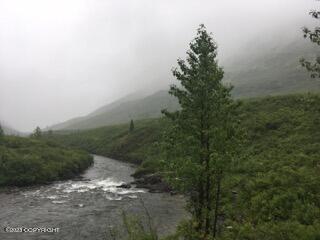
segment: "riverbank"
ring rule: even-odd
[[[54,181],[73,178],[89,167],[93,162],[93,157],[84,151],[60,146],[54,142],[31,138],[25,138],[13,136],[4,136],[0,143],[0,187],[17,186],[19,187],[40,184],[46,184]]]
[[[100,156],[94,155],[94,164],[77,180],[58,181],[47,185],[27,187],[20,187],[19,191],[0,193],[0,239],[15,240],[22,240],[45,239],[49,240],[60,239],[68,240],[73,239],[81,240],[112,239],[110,230],[114,229],[120,231],[119,235],[126,231],[123,225],[123,212],[130,216],[138,216],[142,221],[146,221],[146,209],[152,219],[152,223],[158,234],[162,236],[174,233],[176,227],[180,221],[188,217],[187,213],[184,208],[186,199],[178,195],[172,196],[166,193],[150,193],[145,189],[134,187],[127,189],[117,188],[117,186],[135,181],[131,176],[135,169],[131,164]],[[6,227],[46,227],[59,228],[59,233],[6,233],[2,230]]]

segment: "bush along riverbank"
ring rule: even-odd
[[[27,186],[35,184],[41,184],[74,177],[89,167],[93,162],[92,156],[82,150],[77,150],[60,146],[52,141],[46,141],[41,139],[31,138],[25,138],[13,136],[1,136],[0,147],[0,187],[13,186]]]
[[[219,231],[223,232],[223,239],[281,239],[281,235],[288,239],[314,239],[319,236],[320,222],[320,185],[320,94],[295,94],[288,95],[242,100],[239,108],[238,119],[246,134],[241,153],[241,160],[230,169],[224,178],[221,195],[224,205],[219,215]],[[161,119],[153,119],[151,120],[135,121],[135,127],[133,131],[129,132],[129,123],[120,125],[74,132],[57,132],[50,137],[54,141],[69,146],[82,148],[91,152],[140,164],[135,174],[136,178],[145,179],[150,182],[140,182],[140,184],[149,184],[153,181],[152,174],[164,176],[166,157],[162,149],[161,137],[169,131],[168,121]]]

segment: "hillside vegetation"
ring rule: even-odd
[[[52,181],[64,179],[73,177],[81,172],[91,165],[93,161],[92,156],[81,150],[75,150],[59,146],[55,143],[31,138],[26,138],[10,136],[2,136],[0,143],[0,187],[7,186],[25,186],[35,184],[46,183]]]
[[[313,90],[320,90],[320,82],[314,79],[310,79],[307,71],[303,69],[299,61],[302,56],[309,58],[315,57],[318,51],[317,47],[301,39],[296,39],[288,43],[283,43],[275,42],[270,44],[267,40],[261,39],[261,42],[257,41],[253,41],[238,54],[234,56],[230,61],[225,61],[226,80],[234,85],[233,95],[237,97],[253,97],[280,94],[284,94],[302,92]],[[265,46],[269,46],[266,51]]]
[[[267,41],[262,43],[252,42],[248,46],[238,53],[235,53],[231,59],[224,60],[223,65],[226,72],[225,81],[231,83],[234,87],[232,94],[237,98],[250,97],[304,92],[309,91],[320,91],[320,81],[310,79],[307,71],[300,66],[299,59],[303,56],[309,58],[313,58],[318,49],[315,46],[299,38],[289,43],[281,43]],[[83,117],[75,118],[50,127],[53,130],[87,129],[129,122],[131,118],[138,119],[156,118],[161,116],[160,110],[167,107],[169,111],[177,109],[178,105],[177,100],[168,94],[167,90],[161,90],[147,96],[137,94],[133,96],[128,96],[106,105]],[[264,46],[269,46],[268,51]]]
[[[146,120],[141,120],[134,122],[135,127],[133,131],[129,133],[129,124],[124,124],[109,126],[93,129],[78,131],[56,131],[54,135],[51,136],[47,135],[48,138],[67,146],[83,149],[91,153],[112,157],[116,159],[138,164],[142,163],[149,156],[153,156],[153,144],[160,139],[162,130],[163,130],[166,123],[163,119],[148,119]]]
[[[149,96],[132,100],[121,99],[109,105],[107,105],[84,117],[72,119],[68,121],[51,127],[50,129],[56,130],[63,129],[87,129],[129,122],[132,119],[145,119],[159,117],[161,113],[161,109],[166,108],[173,110],[178,109],[178,102],[172,97],[168,95],[167,91],[159,91]]]
[[[223,184],[223,200],[225,204],[220,217],[225,229],[223,239],[319,239],[320,235],[320,129],[320,94],[297,94],[293,95],[260,98],[243,100],[239,117],[241,123],[247,134],[242,156],[239,156],[239,163],[230,170]],[[129,133],[129,124],[105,127],[91,130],[55,134],[52,138],[68,146],[79,147],[91,152],[137,163],[142,163],[138,171],[143,172],[161,171],[161,156],[158,144],[161,138],[161,132],[165,131],[168,123],[161,119],[136,121],[134,131]]]

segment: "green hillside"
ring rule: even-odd
[[[45,183],[52,181],[69,178],[73,177],[81,172],[91,165],[92,161],[92,157],[83,151],[75,150],[60,146],[55,143],[31,138],[26,138],[10,136],[5,136],[0,138],[0,187],[7,186],[25,186],[34,184]]]
[[[126,104],[133,101],[140,100],[147,95],[145,92],[135,92],[117,100],[109,104],[103,106],[97,109],[89,114],[85,116],[74,118],[64,122],[52,126],[49,128],[53,130],[66,129],[73,129],[77,128],[73,126],[77,126],[78,128],[82,128],[81,125],[87,126],[86,125],[90,126],[91,124],[91,118],[93,118],[93,122],[98,123],[98,125],[101,126],[117,123],[113,121],[122,121],[123,113],[120,117],[116,116],[113,120],[112,118],[105,120],[105,116],[103,115],[112,115],[112,113],[107,114],[109,113],[108,112],[112,111],[111,112],[117,108],[124,109],[125,112],[126,110]],[[99,119],[101,118],[100,122],[106,120],[107,124],[99,124]],[[126,111],[127,114],[123,116],[127,120],[129,116],[127,112]],[[99,117],[95,117],[99,115],[102,115]]]
[[[238,98],[264,96],[320,90],[320,81],[310,78],[307,72],[300,66],[299,59],[303,56],[310,58],[315,55],[318,49],[311,45],[306,41],[300,39],[290,43],[279,45],[272,45],[268,47],[271,49],[266,49],[267,43],[263,44],[254,42],[237,54],[231,59],[225,60],[223,64],[225,68],[225,81],[234,84],[233,95]],[[162,90],[150,95],[146,97],[141,97],[137,94],[120,99],[110,104],[103,106],[87,116],[76,118],[51,127],[52,130],[71,129],[84,129],[95,128],[110,125],[125,123],[133,119],[142,119],[160,117],[162,108],[167,108],[171,110],[178,108],[177,100],[168,95],[167,90]]]
[[[149,96],[137,100],[123,101],[120,99],[120,104],[112,104],[112,106],[108,105],[104,107],[85,117],[73,119],[61,124],[53,126],[49,129],[57,130],[62,129],[84,129],[95,128],[103,126],[111,125],[128,122],[131,119],[143,119],[159,117],[162,109],[167,108],[173,110],[177,108],[178,104],[176,100],[168,95],[166,91],[159,91]]]
[[[260,98],[244,100],[239,117],[247,134],[247,141],[243,150],[243,160],[231,170],[225,180],[223,188],[226,204],[222,214],[224,221],[224,226],[232,226],[225,234],[225,239],[318,239],[320,235],[320,187],[320,94],[297,94],[293,95]],[[129,124],[112,126],[83,131],[55,134],[52,138],[66,145],[80,147],[88,151],[125,160],[142,164],[139,170],[143,172],[161,171],[161,167],[157,143],[161,138],[161,131],[165,131],[167,122],[160,119],[135,121],[135,130],[129,134]],[[236,200],[231,201],[232,195],[237,192]]]
[[[46,137],[52,140],[58,142],[63,145],[83,149],[91,153],[112,157],[121,160],[139,164],[145,159],[148,152],[152,150],[152,143],[156,142],[161,137],[161,132],[166,124],[165,120],[159,119],[149,119],[136,121],[134,123],[135,128],[133,132],[129,133],[129,120],[127,124],[107,126],[95,129],[70,131],[56,131],[54,135]]]
[[[301,39],[298,39],[286,44],[267,43],[269,42],[261,43],[256,41],[251,43],[243,50],[241,54],[236,55],[233,59],[226,61],[225,70],[226,74],[225,79],[233,84],[235,87],[233,94],[238,97],[251,97],[280,94],[310,91],[311,90],[320,89],[320,81],[315,80],[310,78],[308,73],[301,66],[299,60],[301,57],[314,58],[320,50],[317,47],[308,42]],[[267,45],[269,49],[265,49]]]

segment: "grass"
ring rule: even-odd
[[[135,129],[131,132],[129,132],[129,123],[125,124],[110,126],[94,129],[78,131],[62,132],[55,132],[55,134],[49,138],[64,145],[83,149],[91,153],[112,157],[119,160],[127,161],[132,163],[141,164],[146,159],[146,155],[151,154],[152,148],[152,143],[156,142],[159,138],[165,122],[160,119],[150,119],[146,120],[141,120],[134,123]]]
[[[92,156],[81,150],[76,150],[64,147],[62,147],[51,141],[45,141],[40,139],[26,138],[10,136],[5,136],[1,138],[0,147],[0,187],[9,186],[25,186],[35,184],[40,184],[73,177],[81,172],[91,165],[93,161]]]

